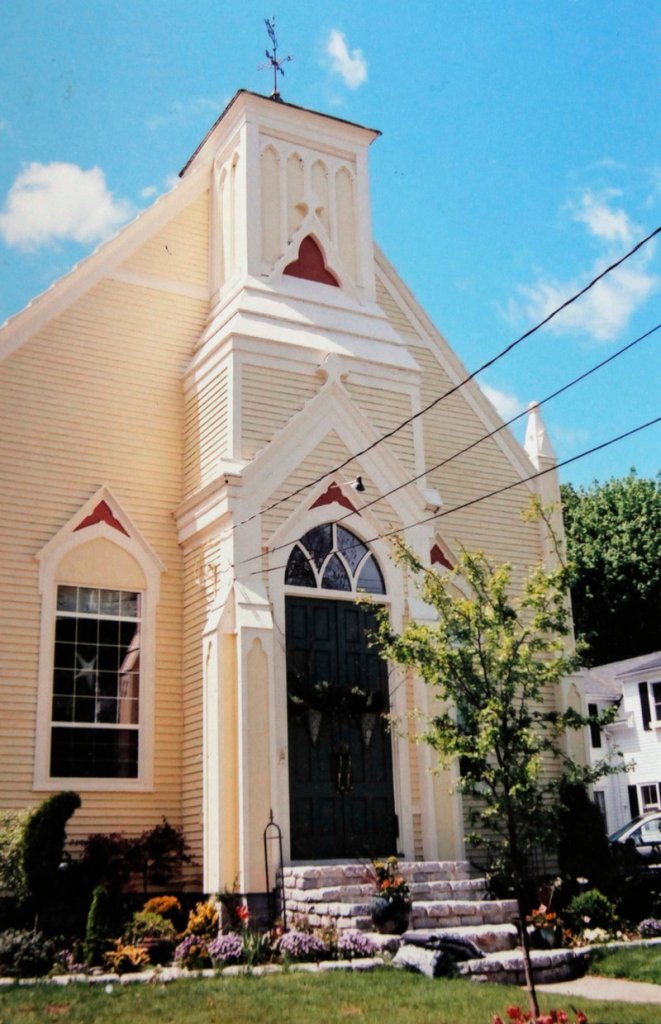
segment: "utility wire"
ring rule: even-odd
[[[443,511],[386,532],[380,533],[368,539],[356,542],[367,546],[379,540],[387,539],[413,528],[445,517],[480,503],[523,484],[539,478],[549,473],[557,470],[604,449],[661,422],[661,415],[593,447],[528,476],[514,481],[490,492]],[[280,565],[262,569],[254,570],[246,575],[252,576],[284,569],[287,565]]]
[[[492,366],[524,341],[538,331],[590,290],[602,279],[620,266],[652,239],[661,232],[661,225],[641,240],[623,256],[611,264],[596,276],[585,286],[553,310],[547,316],[510,343],[503,349],[456,384],[396,426],[359,451],[317,477],[235,524],[235,530],[270,511],[342,469],[355,459],[364,455],[423,415],[444,400],[459,391],[462,387],[484,371]]]
[[[507,420],[490,432],[480,437],[463,448],[434,465],[427,468],[421,473],[411,478],[362,505],[354,511],[346,513],[334,522],[340,523],[384,500],[421,479],[429,473],[441,468],[483,443],[528,414],[526,409]],[[540,407],[570,389],[642,342],[661,328],[661,322],[653,328],[631,341],[609,356],[541,399],[535,406]],[[293,542],[289,541],[269,549],[268,554],[290,547]],[[234,567],[254,561],[262,557],[261,553],[241,560]]]

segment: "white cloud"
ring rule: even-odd
[[[86,170],[75,164],[56,162],[45,164],[34,162],[23,167],[12,184],[0,216],[0,234],[7,245],[29,250],[60,241],[72,241],[87,244],[101,241],[119,228],[134,212],[131,203],[123,199],[118,199],[108,190],[103,171],[97,167]]]
[[[625,264],[597,283],[590,291],[564,310],[548,324],[548,329],[557,333],[576,331],[587,335],[600,342],[606,342],[615,339],[626,327],[631,317],[659,285],[659,279],[645,270],[646,261],[641,258],[638,262]],[[544,318],[581,288],[585,282],[577,280],[563,282],[538,280],[535,285],[522,288],[521,292],[525,297],[525,314],[531,320],[540,320]],[[596,276],[604,267],[603,261],[598,261],[592,268],[591,275]]]
[[[332,70],[340,75],[344,82],[349,88],[356,89],[367,80],[367,63],[360,49],[354,49],[349,52],[344,34],[336,29],[331,29],[325,51],[331,60]]]
[[[495,408],[498,413],[503,420],[506,422],[525,410],[525,405],[518,397],[513,394],[506,392],[491,386],[480,380],[480,386],[483,392]]]
[[[621,194],[613,189],[598,196],[587,190],[573,209],[573,219],[577,222],[585,224],[591,234],[598,239],[608,242],[619,242],[625,245],[630,245],[636,236],[641,233],[641,229],[632,222],[624,209],[612,209],[608,204],[608,200],[616,197]]]
[[[660,279],[647,269],[655,251],[654,243],[650,242],[635,256],[601,280],[589,291],[551,321],[547,329],[556,333],[580,332],[599,342],[614,340],[627,326],[632,316],[658,287]],[[585,285],[590,278],[598,275],[610,261],[614,260],[643,233],[621,206],[615,207],[613,202],[620,194],[610,190],[599,195],[586,190],[578,203],[569,207],[574,221],[584,225],[590,235],[601,243],[602,253],[582,278],[563,280],[541,277],[532,285],[522,286],[519,290],[523,298],[523,305],[515,304],[514,312],[533,321],[542,320]]]
[[[145,187],[141,189],[139,194],[141,198],[145,199],[149,199],[155,197],[158,193],[158,189],[155,185],[151,185]]]

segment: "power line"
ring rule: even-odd
[[[340,523],[386,499],[395,493],[418,481],[429,473],[438,470],[497,434],[528,414],[528,410],[523,410],[488,433],[480,437],[440,462],[427,468],[422,472],[360,506],[355,512],[349,512],[333,522]],[[642,342],[661,328],[661,322],[654,327],[628,343],[612,354],[546,396],[536,403],[538,408],[567,391]],[[241,560],[235,566],[242,565],[263,557],[261,553]],[[288,547],[294,542],[290,541],[269,549],[269,554]]]
[[[580,453],[504,486],[453,507],[389,531],[377,534],[370,538],[357,542],[366,546],[380,540],[384,540],[413,528],[445,517],[480,503],[507,491],[571,464],[623,440],[661,422],[661,415],[655,418]],[[285,565],[270,567],[264,570],[260,569],[251,571],[248,576],[259,575],[285,569]]]
[[[349,463],[367,453],[458,391],[466,384],[496,363],[520,344],[538,331],[590,290],[601,280],[635,254],[661,231],[661,225],[640,241],[624,255],[604,269],[580,290],[566,300],[535,325],[521,335],[459,382],[433,400],[427,405],[372,442],[364,448],[354,453],[342,462],[263,508],[235,524],[234,530],[258,518],[346,467]]]

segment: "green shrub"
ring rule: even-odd
[[[0,892],[4,891],[14,897],[19,904],[28,897],[28,887],[24,869],[22,852],[25,827],[30,813],[27,809],[18,811],[0,811]]]
[[[90,835],[83,843],[81,866],[90,886],[102,884],[113,890],[119,891],[128,888],[133,876],[140,875],[144,893],[151,886],[167,886],[171,880],[179,875],[184,864],[192,862],[182,830],[174,828],[164,818],[160,824],[136,837],[127,837],[119,833]]]
[[[608,931],[613,931],[619,923],[614,905],[603,893],[596,889],[591,889],[574,896],[563,913],[563,917],[573,931],[578,933],[587,928],[602,928]]]
[[[124,933],[124,941],[128,944],[137,944],[146,938],[174,941],[177,935],[175,927],[171,921],[158,914],[143,910],[135,913],[132,918]]]
[[[103,886],[97,886],[94,890],[87,919],[84,949],[85,949],[85,961],[88,966],[101,964],[110,944],[110,940],[113,932],[114,908],[107,889]]]
[[[55,962],[56,950],[54,943],[46,938],[40,933],[31,931],[8,930],[0,933],[0,975],[20,978],[41,976],[47,974],[52,968]]]
[[[30,815],[25,825],[22,841],[22,866],[30,894],[34,901],[38,913],[57,887],[59,866],[62,861],[64,845],[66,838],[66,823],[81,803],[79,795],[68,790],[54,795],[43,801]]]

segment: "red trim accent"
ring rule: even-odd
[[[322,251],[313,237],[308,235],[301,242],[297,259],[289,264],[284,270],[283,274],[338,287],[339,283],[333,273],[326,268]]]
[[[337,503],[346,509],[360,514],[347,496],[343,492],[338,484],[333,481],[329,486],[325,492],[310,506],[310,509],[334,503]]]
[[[442,550],[438,544],[434,544],[430,552],[431,565],[438,564],[450,570],[454,568],[452,564]]]
[[[102,500],[86,518],[75,528],[74,532],[99,523],[103,522],[128,536],[130,536],[119,520],[115,517],[106,501]]]

